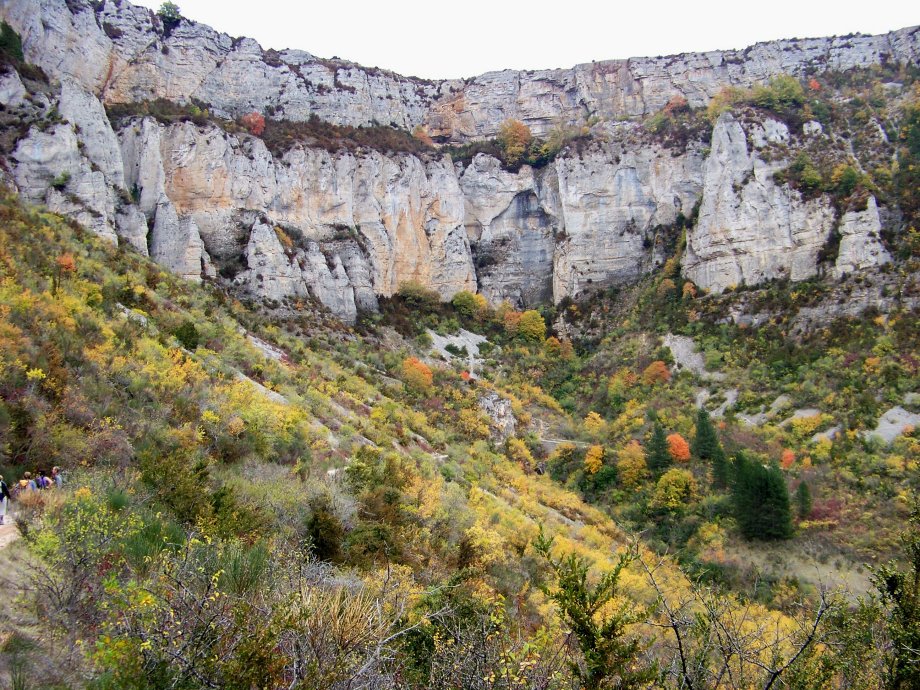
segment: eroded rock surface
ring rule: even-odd
[[[807,198],[773,178],[805,144],[833,136],[811,121],[798,133],[771,117],[741,119],[725,113],[716,123],[710,143],[695,140],[675,149],[650,136],[639,121],[621,121],[659,110],[675,95],[701,107],[726,85],[747,86],[778,74],[920,61],[920,31],[914,27],[879,36],[778,41],[735,51],[599,62],[563,70],[493,72],[467,81],[425,81],[297,51],[264,51],[253,39],[236,39],[185,19],[168,31],[152,11],[123,2],[91,3],[87,0],[9,0],[0,5],[0,16],[22,36],[26,59],[44,68],[53,84],[41,93],[31,93],[14,71],[0,75],[0,104],[18,113],[43,112],[44,122],[21,137],[9,157],[10,178],[25,198],[71,216],[111,242],[125,241],[190,280],[216,275],[259,297],[274,300],[313,298],[347,321],[413,280],[448,298],[460,290],[480,291],[494,304],[504,300],[525,307],[635,280],[658,267],[676,238],[675,223],[699,208],[699,220],[688,234],[683,273],[700,287],[715,292],[778,278],[798,280],[822,273],[836,278],[875,268],[891,260],[881,240],[883,224],[892,214],[874,200],[837,218],[829,197]],[[546,167],[510,172],[486,154],[463,166],[434,151],[422,156],[365,150],[333,153],[304,144],[273,155],[259,137],[185,121],[165,125],[150,118],[133,118],[114,131],[102,105],[161,98],[188,103],[194,96],[219,116],[234,118],[254,110],[292,121],[315,115],[331,123],[361,125],[376,122],[409,129],[420,125],[444,142],[492,136],[507,117],[519,118],[540,135],[561,124],[583,124],[592,116],[592,144],[565,151]],[[820,264],[822,251],[835,236],[840,243],[832,263]]]

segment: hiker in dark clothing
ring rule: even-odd
[[[36,481],[37,488],[41,490],[48,489],[52,487],[52,480],[49,478],[44,470],[38,470],[38,477]]]
[[[0,475],[0,525],[5,524],[5,517],[8,511],[9,503],[12,498],[8,486],[4,480],[2,475]]]

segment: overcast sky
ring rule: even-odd
[[[529,69],[564,67],[597,60],[746,47],[760,41],[783,38],[884,32],[920,23],[920,5],[910,0],[865,0],[853,1],[775,0],[759,3],[719,0],[700,1],[640,0],[593,2],[559,0],[527,3],[491,0],[338,2],[331,0],[175,0],[184,15],[234,36],[252,36],[266,48],[299,48],[325,58],[336,56],[366,65],[389,69],[402,74],[431,78],[460,78],[506,68]],[[141,4],[157,9],[162,0],[142,0]]]

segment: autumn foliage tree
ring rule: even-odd
[[[597,437],[602,434],[606,427],[606,421],[596,412],[590,410],[583,421],[585,431],[593,437]]]
[[[603,446],[599,445],[592,445],[588,450],[585,456],[584,463],[585,472],[589,475],[593,475],[600,471],[603,466],[604,452]]]
[[[467,318],[480,318],[484,312],[488,309],[488,303],[485,297],[480,294],[475,294],[468,291],[460,291],[453,296],[451,303],[459,314]]]
[[[667,366],[662,360],[656,360],[647,366],[643,372],[642,377],[643,382],[648,385],[654,385],[658,383],[665,383],[670,381],[671,375]]]
[[[76,262],[73,255],[69,253],[65,253],[56,258],[52,279],[52,295],[56,295],[62,280],[76,272]]]
[[[677,462],[684,463],[690,461],[691,453],[689,445],[685,439],[678,433],[673,433],[667,436],[668,450],[672,459]]]
[[[506,444],[506,455],[509,460],[518,464],[526,471],[532,470],[535,463],[533,456],[526,444],[522,440],[515,438],[509,438]]]
[[[648,475],[648,468],[646,462],[645,453],[642,447],[637,441],[633,440],[621,449],[617,455],[617,475],[622,486],[627,489],[636,489]]]
[[[417,392],[425,392],[429,390],[433,383],[433,374],[430,368],[416,357],[407,357],[402,364],[402,374],[403,380],[409,388]]]
[[[257,112],[252,112],[242,116],[240,119],[240,123],[254,136],[261,136],[265,128],[265,119],[263,115]]]
[[[518,326],[518,335],[526,340],[533,342],[543,342],[546,336],[546,325],[542,315],[537,310],[529,310],[522,313]]]
[[[533,138],[528,126],[516,119],[509,119],[502,124],[498,136],[498,142],[502,150],[504,160],[507,165],[514,166],[519,163],[530,146]]]
[[[698,485],[692,473],[684,469],[674,468],[667,471],[657,482],[651,498],[650,505],[654,509],[676,514],[684,512],[690,504],[698,498]]]

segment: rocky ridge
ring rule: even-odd
[[[610,118],[631,117],[657,112],[674,96],[685,97],[692,107],[704,105],[724,86],[749,86],[781,73],[800,75],[809,70],[841,70],[890,62],[917,62],[920,57],[920,32],[916,26],[881,35],[781,40],[754,45],[747,49],[593,62],[566,69],[491,72],[470,79],[433,81],[407,77],[337,59],[322,59],[301,50],[264,50],[252,39],[230,37],[205,25],[184,20],[170,31],[152,11],[123,1],[94,2],[87,0],[8,0],[1,15],[22,35],[27,59],[55,75],[70,76],[106,103],[138,101],[159,98],[184,102],[197,97],[222,114],[234,117],[254,110],[274,112],[285,119],[304,120],[313,115],[337,124],[366,125],[375,122],[409,129],[425,124],[432,135],[456,140],[493,136],[505,119],[517,117],[541,135],[561,121],[579,122],[590,116]]]
[[[702,106],[725,84],[748,84],[780,72],[798,72],[818,66],[841,68],[898,60],[918,63],[918,29],[907,29],[882,36],[785,41],[755,46],[747,51],[599,63],[561,71],[493,73],[465,83],[420,81],[294,51],[264,51],[250,39],[234,39],[186,20],[169,33],[151,12],[128,4],[12,0],[0,13],[22,36],[27,59],[42,66],[61,85],[51,97],[31,95],[14,71],[0,76],[0,104],[9,109],[37,108],[60,116],[53,126],[33,127],[9,156],[12,179],[24,197],[72,216],[112,242],[122,240],[190,280],[219,275],[256,296],[273,300],[311,296],[348,322],[407,281],[417,281],[448,299],[459,290],[478,290],[494,303],[507,299],[521,306],[578,295],[593,288],[633,281],[662,263],[667,232],[699,207],[699,220],[688,233],[684,273],[700,287],[712,291],[779,278],[803,279],[821,272],[834,277],[879,266],[891,260],[880,239],[882,221],[876,199],[839,217],[826,196],[809,199],[774,179],[817,125],[809,122],[798,132],[776,119],[742,120],[725,113],[714,125],[710,146],[697,140],[676,151],[644,136],[641,124],[612,118],[657,110],[676,94]],[[296,120],[315,114],[335,124],[386,122],[405,128],[421,125],[446,140],[488,136],[508,117],[519,117],[538,133],[559,122],[599,114],[611,117],[592,127],[593,142],[585,151],[567,151],[543,168],[508,171],[496,159],[481,153],[465,166],[441,154],[388,154],[367,150],[334,153],[301,145],[274,156],[257,136],[186,122],[163,124],[150,117],[129,119],[115,131],[102,104],[160,98],[186,102],[194,95],[228,117],[257,110]],[[820,264],[821,249],[836,232],[841,244],[833,265]]]

